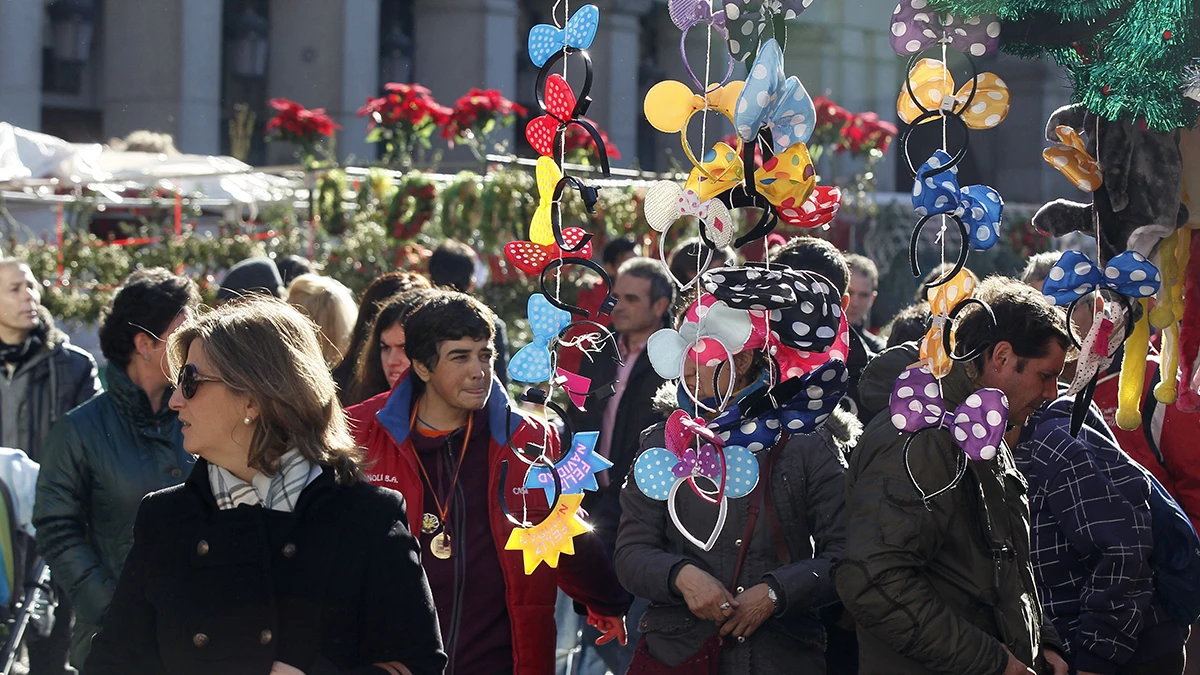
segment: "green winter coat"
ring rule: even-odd
[[[140,502],[146,494],[184,482],[195,460],[183,450],[181,427],[176,413],[167,407],[168,391],[157,414],[152,413],[148,397],[120,368],[110,367],[107,391],[66,414],[52,429],[40,469],[33,520],[39,549],[50,567],[55,582],[65,591],[74,606],[76,620],[72,635],[71,664],[82,667],[89,645],[107,610],[133,539],[133,527]]]
[[[911,343],[884,352],[869,365],[862,378],[867,409],[885,411],[870,422],[850,459],[847,475],[847,540],[843,559],[834,572],[838,594],[858,624],[861,675],[1000,675],[1008,662],[1004,647],[1040,673],[1049,673],[1041,654],[1045,646],[1061,651],[1058,637],[1041,612],[1031,563],[1027,486],[1006,446],[990,462],[973,462],[958,486],[925,506],[906,469],[903,447],[908,436],[893,428],[885,398],[903,369],[918,359]],[[933,430],[914,437],[908,460],[914,477],[928,495],[951,483],[961,452],[948,431]],[[976,390],[960,363],[942,380],[944,399],[951,410]]]

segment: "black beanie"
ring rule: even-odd
[[[255,257],[240,261],[230,269],[217,293],[217,302],[223,302],[239,298],[252,293],[264,294],[278,298],[282,298],[283,293],[281,276],[274,262],[268,257]]]

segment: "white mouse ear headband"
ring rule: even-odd
[[[725,355],[725,360],[732,361],[734,355],[744,351],[754,332],[749,311],[730,308],[723,301],[711,302],[711,297],[701,297],[693,305],[688,314],[700,316],[698,321],[685,320],[677,330],[667,328],[659,330],[651,336],[647,344],[647,353],[657,374],[666,379],[679,380],[687,394],[697,406],[710,412],[718,412],[726,407],[733,394],[734,378],[730,379],[725,391],[721,397],[719,407],[714,410],[700,401],[683,377],[684,360],[690,358],[697,363],[701,363],[701,354],[705,352],[711,353],[715,346]]]
[[[648,188],[644,198],[643,211],[650,228],[664,235],[675,222],[684,217],[694,217],[700,220],[705,241],[711,243],[711,247],[706,246],[706,259],[703,267],[707,268],[713,257],[713,248],[723,248],[730,245],[733,239],[733,222],[728,208],[719,199],[712,199],[702,202],[694,191],[686,189],[671,181],[657,181]],[[669,266],[665,249],[666,236],[659,236],[659,255],[665,266]],[[693,280],[686,284],[676,284],[685,290],[697,282]]]

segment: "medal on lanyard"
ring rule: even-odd
[[[443,560],[449,559],[453,555],[452,538],[449,533],[448,515],[453,499],[454,491],[470,440],[473,423],[473,415],[469,415],[462,447],[444,504],[438,494],[419,456],[416,459],[423,478],[434,500],[436,514],[427,512],[422,515],[421,532],[427,535],[438,533],[430,540],[430,552],[437,558]],[[417,417],[417,406],[414,405],[409,428],[414,428]]]

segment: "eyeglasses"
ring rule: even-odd
[[[198,370],[194,364],[186,364],[181,368],[175,384],[185,399],[191,400],[196,394],[200,384],[206,382],[224,382],[219,378],[211,377],[200,374]]]

